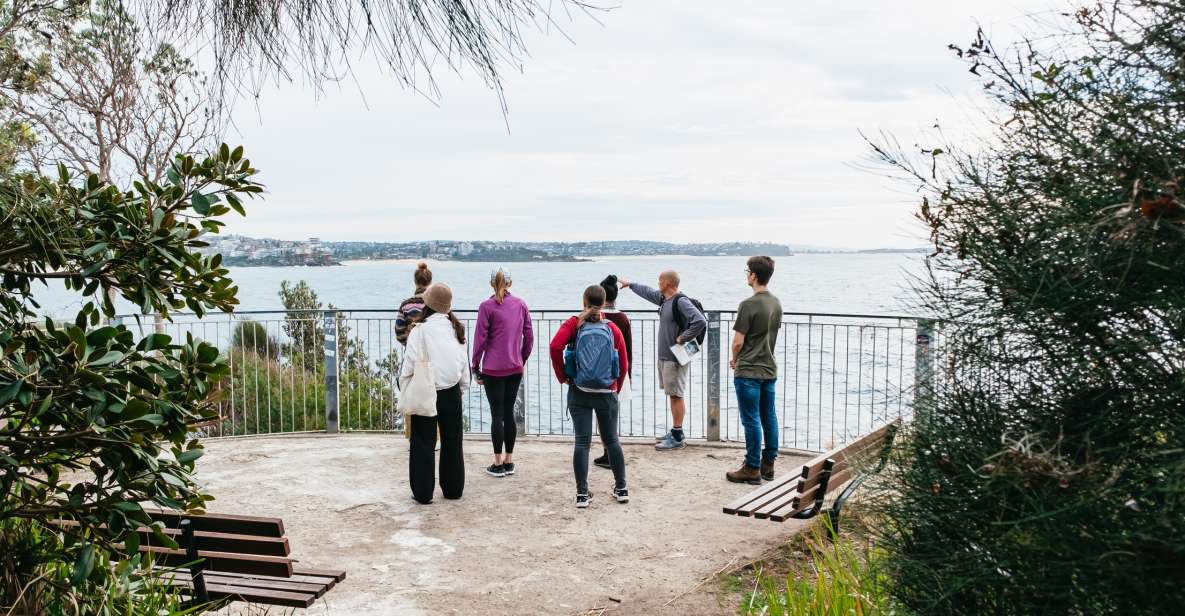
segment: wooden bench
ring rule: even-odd
[[[165,545],[151,527],[142,527],[137,530],[140,552],[154,558],[160,579],[187,590],[191,605],[217,606],[227,602],[238,601],[290,607],[307,608],[346,577],[345,572],[303,568],[295,565],[281,519],[260,517],[219,514],[190,515],[175,511],[145,509],[152,519],[164,526],[160,533],[177,543],[176,548]],[[76,526],[74,522],[58,522],[66,526]]]
[[[847,487],[840,492],[828,514],[832,534],[838,533],[839,515],[844,503],[854,490],[870,475],[880,471],[885,466],[892,443],[902,422],[898,419],[849,444],[821,454],[804,464],[800,473],[771,481],[725,505],[722,511],[727,514],[782,522],[789,519],[810,519],[822,512],[827,494],[833,493],[846,483]],[[874,455],[879,455],[879,465],[868,473],[856,475]]]

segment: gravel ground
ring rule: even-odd
[[[520,439],[516,453],[516,476],[498,479],[480,470],[493,461],[489,440],[465,440],[467,472],[464,499],[449,502],[439,495],[430,506],[413,502],[407,482],[407,441],[399,434],[366,434],[214,440],[206,443],[208,451],[199,464],[199,476],[217,498],[209,511],[283,517],[294,557],[307,566],[348,570],[348,578],[306,613],[339,615],[436,614],[595,614],[694,614],[735,613],[735,606],[715,604],[711,581],[696,589],[698,582],[732,562],[740,563],[787,539],[802,522],[775,523],[722,515],[721,506],[752,487],[727,483],[722,474],[740,464],[740,449],[697,446],[661,454],[645,443],[625,444],[631,502],[621,505],[609,498],[612,479],[609,470],[590,468],[590,486],[595,495],[589,510],[575,510],[570,442]],[[796,468],[804,459],[785,455],[778,463],[781,472]]]

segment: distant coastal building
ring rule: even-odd
[[[609,256],[683,255],[698,256],[750,256],[756,254],[787,256],[793,254],[789,246],[765,243],[674,244],[661,242],[624,240],[588,242],[514,242],[429,240],[399,243],[369,242],[326,242],[317,236],[301,241],[251,238],[242,236],[204,236],[210,245],[201,252],[211,255],[222,254],[226,264],[234,266],[337,265],[339,260],[424,259],[487,262],[539,262],[572,261]]]

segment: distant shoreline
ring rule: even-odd
[[[657,260],[667,258],[742,258],[744,255],[698,255],[676,254],[657,254],[653,255],[615,255],[577,256],[572,259],[557,260],[539,259],[525,261],[503,260],[494,260],[484,261],[461,259],[405,258],[375,259],[348,259],[336,262],[331,266],[344,266],[374,264],[379,265],[412,265],[423,262],[433,265],[460,263],[501,263],[510,264],[533,263],[567,263],[613,261],[631,259],[640,259]],[[820,252],[801,252],[790,255],[782,255],[775,258],[779,259],[797,256],[842,255],[922,254],[929,251],[914,249],[882,249],[878,250]],[[328,266],[302,265],[244,264],[232,264],[231,267],[330,267]]]

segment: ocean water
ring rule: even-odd
[[[921,273],[923,255],[915,254],[803,254],[778,258],[771,288],[788,312],[911,315],[910,277]],[[655,287],[658,274],[666,268],[680,272],[683,292],[702,301],[708,310],[732,310],[751,292],[745,284],[745,257],[722,257],[655,256],[651,257],[612,257],[577,263],[506,263],[513,276],[512,292],[525,299],[533,309],[567,311],[578,308],[583,289],[611,273]],[[239,287],[240,311],[283,309],[278,294],[281,281],[307,280],[325,304],[332,303],[339,308],[389,310],[413,292],[414,262],[352,262],[338,267],[280,267],[232,268],[231,275]],[[489,295],[488,276],[497,263],[429,262],[435,281],[447,282],[454,291],[454,310],[473,310]],[[36,294],[45,314],[69,318],[82,302],[55,283]],[[620,294],[619,309],[651,309],[651,305],[627,291]],[[136,312],[133,305],[121,302],[120,313]]]

